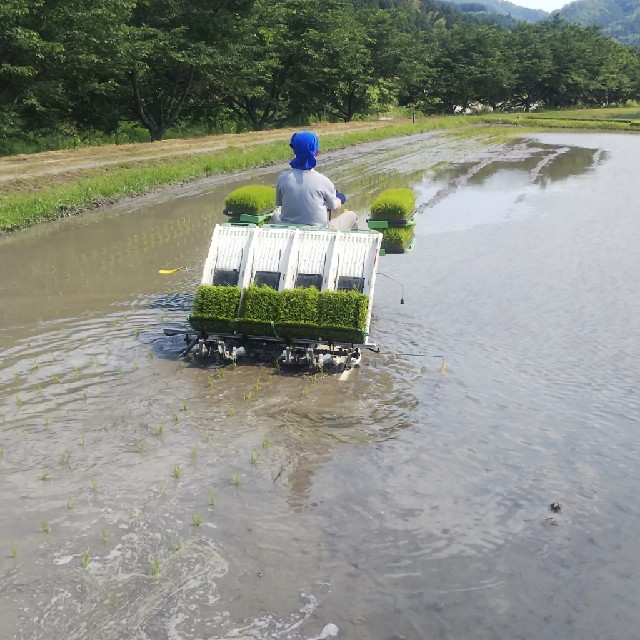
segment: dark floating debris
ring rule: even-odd
[[[553,512],[557,513],[561,511],[562,507],[561,503],[557,502],[553,502],[550,504],[550,508]]]

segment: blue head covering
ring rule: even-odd
[[[319,142],[316,134],[306,131],[294,133],[290,141],[290,146],[294,152],[296,157],[289,163],[292,168],[304,170],[313,169],[316,165],[316,161],[315,156],[319,149]]]

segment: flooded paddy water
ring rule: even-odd
[[[360,368],[345,376],[314,377],[251,364],[221,368],[177,357],[183,342],[162,335],[161,324],[186,319],[215,223],[222,222],[223,200],[230,190],[245,183],[275,183],[276,170],[213,179],[126,202],[112,208],[20,232],[0,241],[0,639],[310,639],[337,637],[358,639],[637,638],[640,509],[634,473],[639,453],[640,319],[637,184],[639,137],[614,134],[546,133],[508,141],[461,139],[440,133],[375,143],[320,157],[319,167],[347,194],[363,225],[373,197],[389,185],[415,188],[421,209],[413,252],[380,259],[371,332],[382,352],[365,354]],[[187,267],[171,276],[158,275],[159,268]]]

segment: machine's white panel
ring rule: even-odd
[[[254,280],[256,272],[280,272],[279,288],[294,288],[298,274],[322,274],[322,289],[335,290],[341,276],[363,279],[363,292],[370,298],[367,332],[369,326],[378,256],[382,235],[371,231],[340,232],[329,229],[317,229],[271,226],[256,227],[224,224],[215,227],[202,279],[202,284],[211,284],[216,270],[235,270],[239,272],[238,285],[242,288],[248,287]]]

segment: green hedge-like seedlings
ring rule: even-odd
[[[235,190],[228,195],[225,201],[225,209],[229,212],[239,215],[244,214],[257,215],[274,208],[276,191],[274,187],[261,185],[249,185]]]
[[[195,330],[213,333],[237,333],[249,335],[274,335],[290,339],[318,339],[357,343],[364,340],[369,300],[367,296],[356,291],[320,291],[314,287],[289,289],[278,292],[265,285],[252,285],[241,293],[238,287],[202,285],[198,288],[189,322]]]
[[[374,201],[371,206],[371,218],[378,220],[401,220],[409,218],[415,207],[416,197],[413,190],[405,188],[395,188],[383,191]]]
[[[279,319],[282,300],[281,294],[277,291],[265,285],[251,285],[244,292],[242,306],[241,317],[247,320],[267,322],[274,322]]]
[[[188,319],[189,322],[194,329],[202,331],[223,332],[229,332],[233,331],[240,301],[240,291],[238,287],[218,285],[200,285],[197,290],[192,311]]]
[[[414,225],[411,226],[390,228],[382,230],[383,236],[381,248],[387,251],[405,249],[410,242],[414,234]]]
[[[360,329],[365,328],[368,311],[368,296],[356,291],[325,291],[320,294],[318,302],[318,325],[322,327],[334,327]]]
[[[222,285],[200,285],[195,296],[192,314],[202,316],[229,319],[234,319],[237,315],[240,298],[240,290],[238,287]]]
[[[298,324],[317,324],[318,316],[318,300],[320,293],[318,289],[314,287],[307,287],[303,288],[286,289],[281,292],[282,299],[281,304],[279,321]]]

